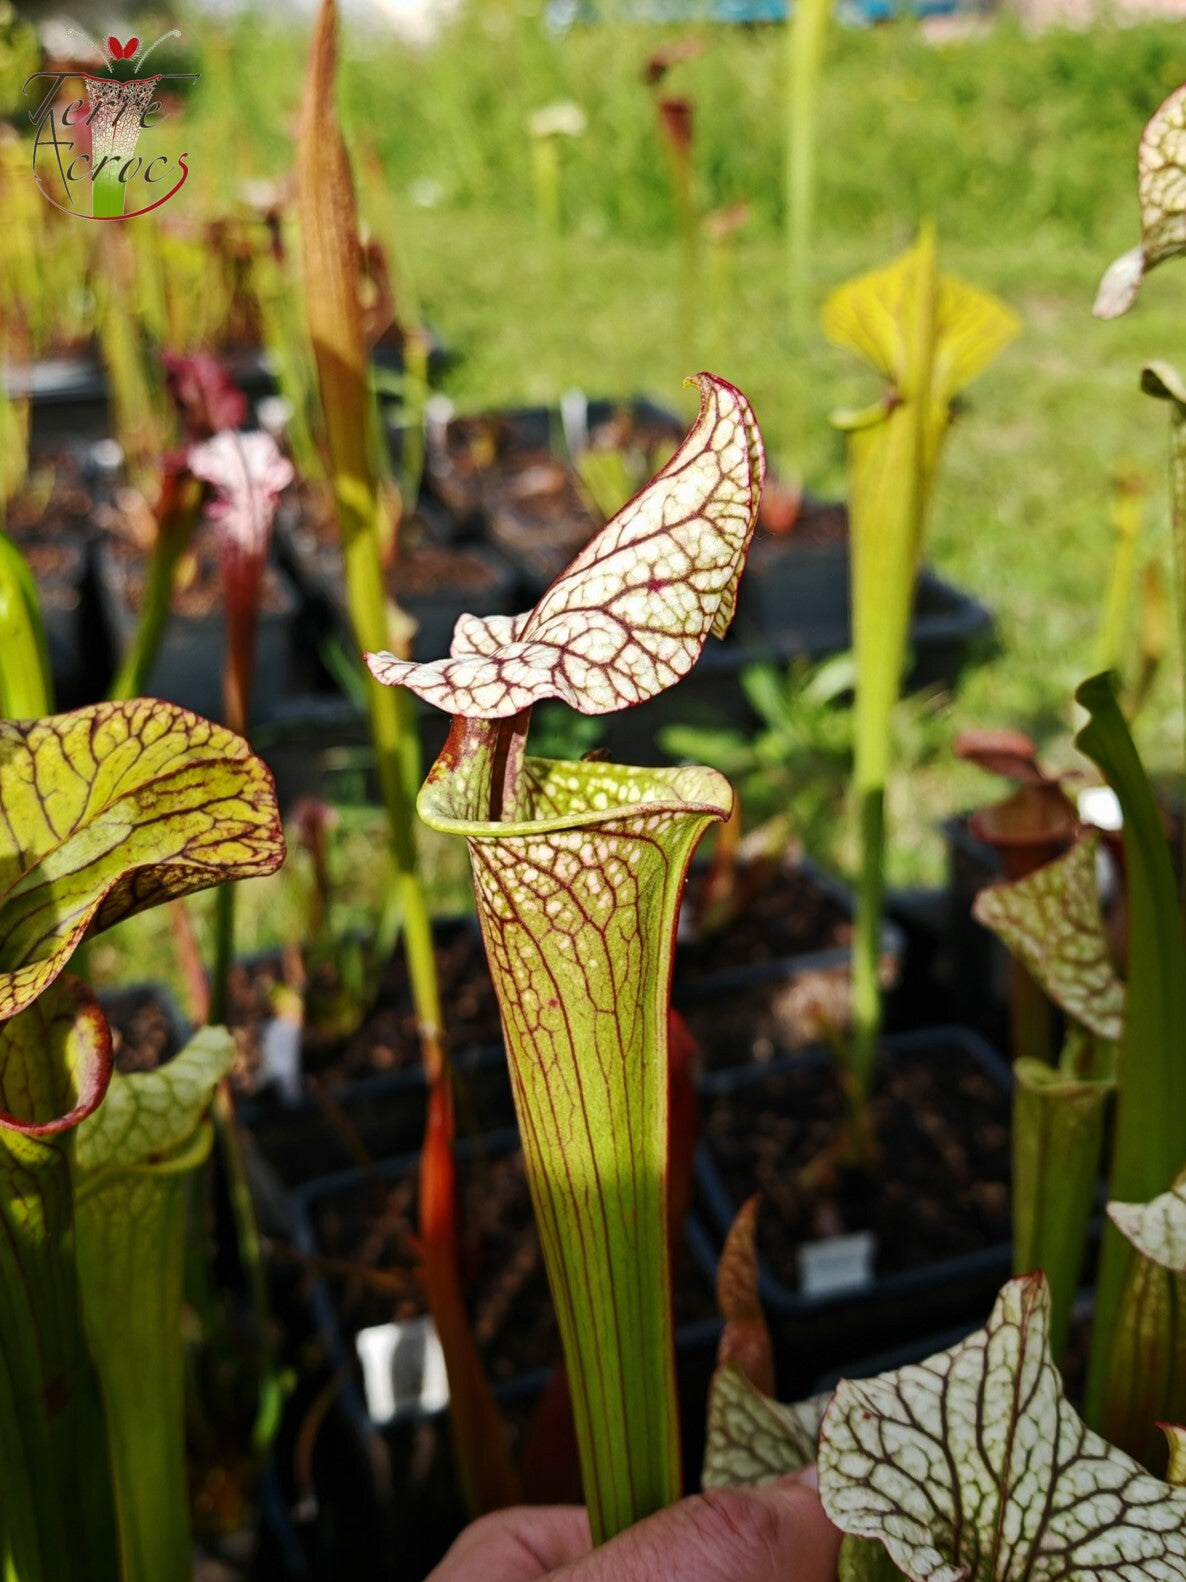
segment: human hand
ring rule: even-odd
[[[712,1489],[649,1517],[593,1551],[586,1512],[576,1506],[520,1507],[484,1516],[464,1531],[426,1582],[835,1582],[840,1535],[827,1519],[814,1489],[813,1469],[755,1489]]]

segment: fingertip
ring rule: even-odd
[[[831,1523],[820,1501],[816,1468],[812,1466],[786,1476],[755,1490],[777,1517],[784,1536],[785,1552],[794,1556],[794,1568],[790,1575],[794,1582],[813,1582],[834,1577],[842,1538],[840,1531]]]
[[[471,1582],[475,1574],[502,1582],[537,1582],[563,1567],[589,1555],[592,1545],[587,1511],[581,1506],[520,1507],[497,1511],[478,1518],[463,1531],[437,1569],[431,1573],[426,1582]]]

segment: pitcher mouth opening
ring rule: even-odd
[[[730,785],[715,769],[691,766],[647,768],[608,763],[568,761],[529,757],[524,760],[522,792],[514,816],[498,820],[468,816],[463,797],[449,794],[454,790],[448,771],[425,782],[417,800],[417,809],[424,822],[440,832],[459,834],[475,840],[496,840],[509,836],[527,836],[662,817],[728,817],[734,800]],[[463,777],[459,784],[463,792],[469,783]]]

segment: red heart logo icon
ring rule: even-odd
[[[111,54],[117,60],[127,60],[133,57],[139,45],[139,39],[135,36],[122,45],[114,36],[108,36],[108,47]]]

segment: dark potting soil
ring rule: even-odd
[[[458,417],[449,423],[446,436],[443,476],[458,482],[471,478],[482,491],[501,471],[516,472],[547,463],[563,471],[563,463],[552,449],[539,443],[540,428],[523,414],[510,412]],[[589,428],[589,449],[613,449],[637,454],[640,467],[654,470],[665,461],[684,436],[685,425],[675,417],[665,422],[659,413],[633,412],[627,404]]]
[[[113,1037],[113,1056],[116,1070],[125,1075],[155,1069],[177,1053],[179,1047],[178,1028],[169,1010],[150,988],[117,991],[104,999],[105,1009]]]
[[[5,530],[20,549],[34,576],[43,608],[47,611],[74,612],[80,604],[80,587],[85,569],[85,546],[91,534],[94,506],[90,490],[83,484],[75,460],[67,456],[55,460],[50,473],[37,468],[26,489],[9,504]]]
[[[876,1237],[877,1274],[887,1275],[1007,1242],[1011,1233],[1009,1201],[1009,1098],[965,1051],[954,1045],[949,1051],[901,1052],[880,1063],[869,1113],[880,1162],[875,1175],[832,1164],[828,1157],[842,1138],[848,1110],[836,1064],[807,1062],[757,1083],[701,1097],[701,1135],[711,1150],[731,1201],[738,1205],[756,1189],[762,1193],[759,1242],[770,1272],[789,1290],[797,1286],[796,1251],[803,1243],[870,1228]]]
[[[465,1217],[462,1238],[466,1296],[475,1338],[492,1382],[498,1383],[550,1364],[559,1357],[559,1341],[521,1153],[515,1152],[472,1157],[459,1166]],[[347,1339],[364,1327],[418,1317],[426,1311],[414,1270],[409,1238],[414,1234],[418,1187],[413,1176],[392,1182],[364,1182],[313,1204],[311,1214],[320,1256],[359,1266],[359,1278],[337,1273],[333,1279],[337,1306]],[[676,1269],[675,1314],[677,1326],[717,1316],[710,1284],[683,1258]],[[408,1283],[402,1295],[366,1279],[362,1271],[402,1272]]]
[[[817,883],[813,876],[792,863],[784,863],[762,879],[755,873],[752,882],[744,871],[738,876],[739,894],[737,915],[724,927],[700,939],[684,937],[684,927],[695,918],[707,878],[707,870],[698,868],[691,873],[685,893],[676,963],[677,978],[690,983],[703,976],[849,945],[852,935],[852,919],[845,907]]]
[[[374,1007],[358,1030],[344,1038],[319,1033],[316,1026],[307,1026],[302,1048],[303,1069],[332,1087],[364,1076],[418,1067],[420,1051],[404,952],[398,950],[385,971]],[[465,920],[450,920],[434,926],[436,965],[450,1046],[455,1050],[500,1043],[502,1026],[478,928]],[[236,1040],[236,1060],[231,1079],[238,1090],[248,1095],[259,1089],[261,1061],[260,1041],[263,1025],[274,1013],[274,994],[284,980],[283,962],[278,955],[234,965],[228,986],[228,1021]],[[331,1000],[336,981],[332,963],[323,963],[312,985],[313,992]]]
[[[505,472],[487,490],[490,518],[490,536],[497,546],[525,564],[537,580],[550,580],[586,545],[603,523],[599,515],[592,510],[579,489],[573,472],[549,458],[528,465],[515,472]]]
[[[84,574],[84,549],[80,539],[56,535],[51,528],[49,536],[31,535],[15,539],[37,584],[38,595],[43,611],[74,612],[80,603],[80,587]]]
[[[847,961],[833,966],[767,977],[699,997],[685,998],[678,980],[673,999],[699,1049],[699,1069],[705,1071],[770,1062],[778,1057],[815,1047],[847,1031],[851,1023],[852,980]],[[888,969],[882,979],[889,981]]]
[[[755,549],[764,544],[802,544],[825,545],[847,542],[849,535],[847,507],[843,504],[823,502],[806,499],[801,504],[792,526],[788,532],[763,531],[763,524],[760,516]]]
[[[478,594],[498,585],[500,578],[498,568],[480,554],[468,549],[422,543],[402,547],[396,562],[387,573],[388,593],[397,598],[401,595],[420,597],[436,594],[447,588],[456,590],[463,594]]]
[[[486,516],[492,541],[529,569],[534,579],[548,581],[583,547],[606,520],[581,485],[577,472],[548,447],[526,443],[514,413],[458,420],[450,424],[446,445],[447,465],[432,475],[433,487],[442,500],[460,516],[480,511]],[[629,474],[641,487],[672,453],[684,435],[683,425],[676,420],[664,422],[660,415],[635,414],[625,406],[589,429],[589,452],[616,450],[627,456]]]
[[[43,541],[54,537],[60,532],[81,536],[85,542],[91,533],[95,504],[91,491],[83,481],[76,459],[66,453],[36,467],[24,489],[9,503],[5,530],[24,550],[27,539]]]
[[[464,546],[456,547],[434,540],[434,527],[415,513],[402,525],[399,552],[393,564],[385,572],[388,593],[395,598],[430,596],[450,587],[465,594],[482,594],[499,583],[499,569],[482,555]],[[297,554],[306,563],[306,575],[340,584],[343,578],[341,536],[335,509],[323,490],[301,488],[295,509],[286,514],[285,530]]]

